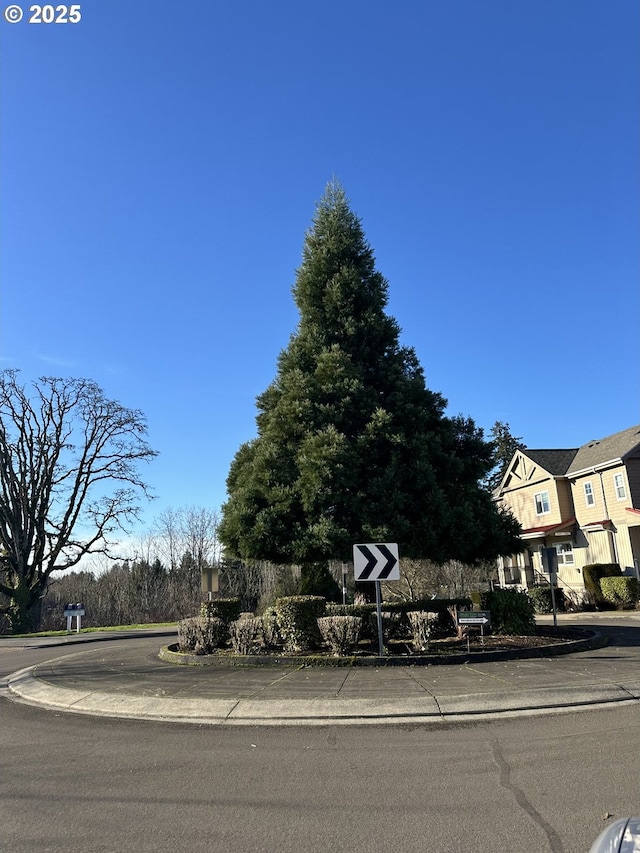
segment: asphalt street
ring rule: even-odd
[[[38,648],[40,661],[46,648],[52,653],[49,659],[11,672],[2,680],[3,694],[15,700],[79,714],[217,725],[268,725],[404,722],[443,722],[509,715],[544,713],[588,707],[640,703],[640,611],[616,613],[560,614],[559,624],[594,629],[608,636],[608,646],[568,655],[509,661],[475,661],[456,665],[335,668],[282,665],[234,667],[207,667],[178,666],[159,659],[159,650],[176,638],[166,631],[134,632],[125,641],[105,642],[114,636],[85,635],[24,641],[0,637],[0,653],[11,651],[13,660]],[[539,623],[548,624],[552,618],[539,616]]]

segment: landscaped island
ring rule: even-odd
[[[167,648],[164,659],[176,662],[204,663],[203,657],[220,663],[263,662],[353,663],[380,660],[375,604],[336,605],[318,596],[292,596],[277,599],[274,607],[260,615],[240,612],[240,602],[235,599],[219,599],[203,604],[200,615],[179,622],[178,643]],[[465,626],[459,622],[460,614],[471,613],[471,601],[436,599],[414,602],[385,602],[382,607],[384,660],[411,663],[447,661],[479,653],[505,653],[511,657],[551,653],[556,646],[584,641],[584,634],[573,630],[537,630],[532,602],[525,593],[497,590],[485,594],[482,604],[490,604],[491,626]]]

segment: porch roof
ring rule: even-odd
[[[581,525],[582,529],[588,531],[594,531],[607,529],[611,527],[612,523],[611,519],[606,519],[598,521],[594,521]]]
[[[576,518],[572,518],[556,524],[554,524],[530,528],[523,530],[520,538],[525,539],[545,538],[550,533],[561,532],[573,526],[576,522]]]

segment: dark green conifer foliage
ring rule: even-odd
[[[487,490],[478,485],[492,466],[491,449],[470,419],[445,417],[443,396],[428,390],[414,350],[400,345],[397,321],[386,314],[387,282],[375,268],[374,255],[340,185],[331,182],[319,204],[305,243],[293,293],[301,318],[287,348],[279,356],[276,378],[257,401],[258,438],[241,446],[232,463],[227,482],[228,496],[219,533],[227,552],[245,559],[265,559],[280,563],[307,564],[331,559],[350,560],[354,542],[398,542],[401,555],[470,561],[516,551],[517,522],[497,510]]]
[[[512,435],[509,424],[496,420],[490,432],[492,448],[493,467],[485,479],[485,486],[492,492],[499,486],[506,471],[516,451],[525,449],[526,445],[522,441],[521,437],[516,437]]]

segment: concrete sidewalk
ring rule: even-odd
[[[105,716],[218,725],[309,725],[381,723],[437,723],[487,718],[505,715],[558,712],[584,707],[640,702],[640,612],[628,613],[560,615],[558,624],[595,629],[609,635],[608,647],[557,657],[451,665],[349,668],[291,666],[245,667],[191,667],[170,665],[157,658],[160,647],[173,641],[165,632],[132,636],[124,642],[76,645],[70,653],[13,674],[5,681],[12,699],[70,712]],[[539,617],[540,624],[550,624],[550,617]]]

